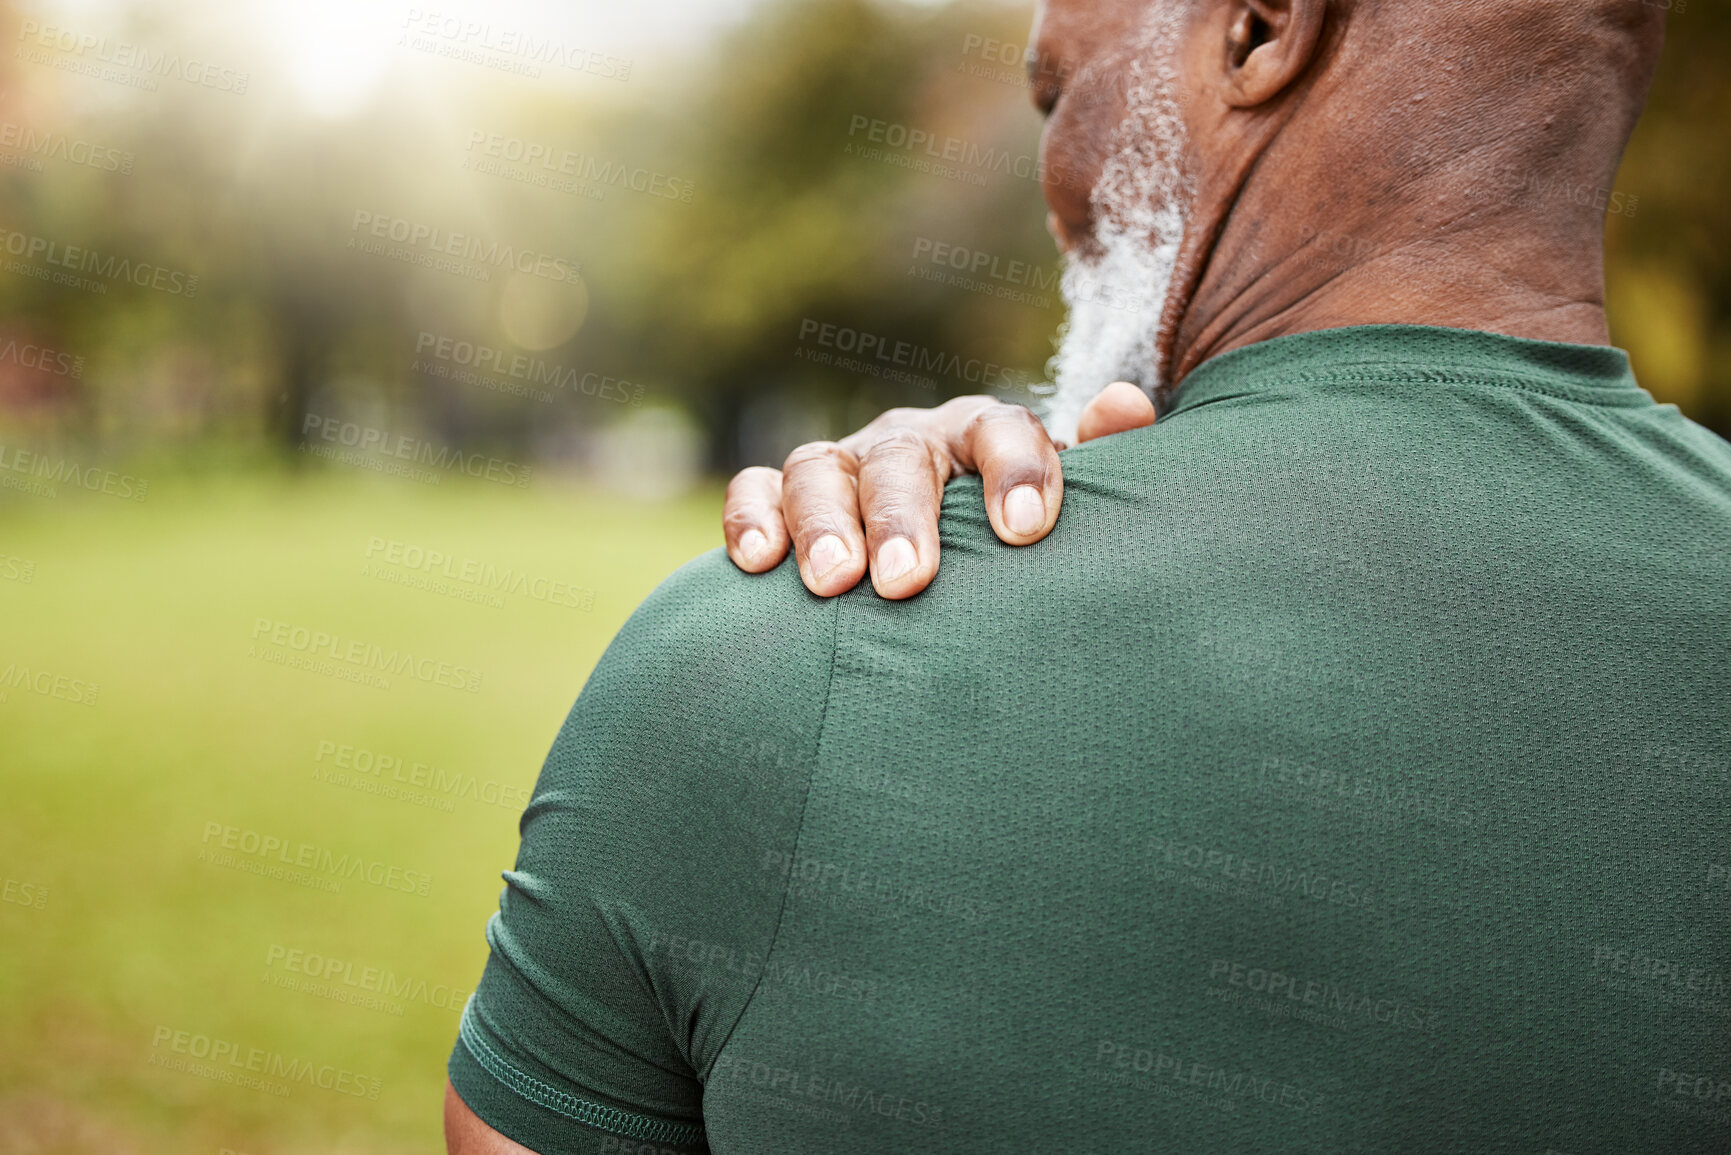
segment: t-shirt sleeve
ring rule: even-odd
[[[701,1084],[751,997],[777,927],[786,885],[780,866],[794,847],[823,719],[833,651],[836,605],[807,595],[790,565],[757,579],[741,575],[718,550],[679,570],[638,609],[603,655],[558,735],[521,822],[521,847],[486,933],[492,953],[463,1017],[448,1071],[459,1097],[494,1130],[543,1155],[704,1152]]]

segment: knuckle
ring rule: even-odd
[[[1056,456],[1056,450],[1047,431],[1036,415],[1023,406],[1002,404],[978,415],[968,430],[967,439],[980,469],[1009,469],[1021,472],[1046,472]]]
[[[749,467],[735,474],[726,488],[726,499],[729,504],[751,500],[767,494],[772,494],[780,487],[781,471],[766,467]]]
[[[887,459],[896,459],[912,455],[929,462],[932,450],[930,440],[920,431],[905,425],[887,427],[866,451],[862,459],[862,465],[876,465]]]
[[[929,427],[940,410],[909,407],[896,407],[883,412],[857,432],[846,437],[842,443],[843,447],[858,453],[863,460],[864,455],[886,438],[899,435],[900,431],[911,429],[918,431]]]
[[[783,467],[784,474],[791,474],[798,470],[824,465],[850,472],[855,465],[854,456],[836,442],[825,441],[805,443],[795,448],[788,456]]]
[[[897,536],[904,536],[917,540],[927,536],[923,531],[928,522],[935,523],[937,515],[935,508],[922,508],[920,503],[901,499],[889,500],[876,501],[862,511],[864,529],[869,540],[880,541]]]
[[[880,428],[881,432],[905,427],[912,428],[924,423],[930,418],[931,410],[912,407],[897,407],[885,411],[872,423]]]
[[[1005,433],[1020,434],[1038,431],[1040,438],[1045,438],[1044,427],[1035,414],[1025,406],[1003,402],[998,402],[975,415],[970,424],[975,431],[983,433]]]
[[[736,482],[755,484],[772,483],[779,480],[781,474],[779,470],[764,466],[753,466],[742,470],[735,477]]]
[[[759,506],[738,506],[730,504],[724,509],[723,522],[724,535],[729,539],[736,539],[748,530],[757,529],[774,538],[782,519],[777,511]]]
[[[940,415],[946,424],[952,429],[970,422],[981,412],[1002,404],[997,398],[987,395],[964,395],[945,402],[935,412]]]
[[[799,543],[802,550],[826,534],[834,534],[848,540],[858,535],[861,521],[857,505],[845,505],[831,498],[821,497],[800,502],[797,506],[787,512],[785,523],[792,539]]]

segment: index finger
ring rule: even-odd
[[[976,471],[982,476],[987,516],[996,535],[1008,545],[1021,546],[1033,544],[1048,535],[1058,520],[1063,495],[1062,468],[1058,452],[1044,426],[1032,412],[1023,406],[997,403],[977,413],[951,447],[960,467]]]

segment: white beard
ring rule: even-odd
[[[1161,321],[1171,287],[1187,215],[1188,190],[1181,172],[1185,131],[1174,96],[1178,78],[1169,60],[1179,32],[1173,7],[1149,29],[1144,53],[1124,66],[1137,83],[1129,90],[1126,114],[1114,133],[1114,148],[1092,192],[1095,251],[1090,255],[1075,253],[1067,261],[1060,287],[1070,313],[1059,333],[1059,349],[1047,367],[1055,387],[1042,415],[1051,436],[1074,445],[1077,419],[1085,405],[1108,384],[1125,379],[1154,394],[1164,386],[1157,348]],[[1144,76],[1144,61],[1152,61],[1152,76]]]

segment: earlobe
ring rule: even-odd
[[[1317,53],[1328,0],[1231,0],[1225,46],[1226,103],[1235,107],[1250,107],[1270,101],[1284,91],[1306,71]]]

